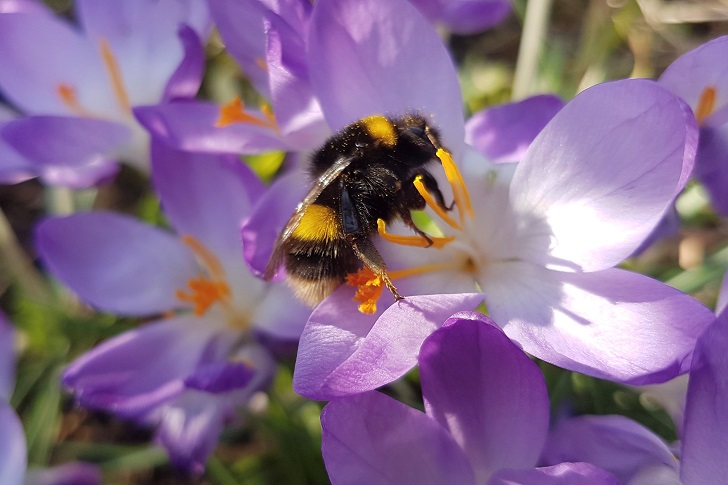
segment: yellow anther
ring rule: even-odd
[[[456,206],[458,207],[461,224],[465,215],[472,217],[474,216],[472,205],[469,193],[466,185],[450,154],[446,150],[439,148],[436,153],[437,157],[441,160],[445,174],[452,188]]]
[[[715,87],[707,86],[702,92],[695,111],[695,116],[697,120],[698,124],[702,126],[706,118],[712,114],[715,108],[715,105],[717,94]]]
[[[189,302],[194,304],[194,313],[199,316],[203,315],[215,302],[228,300],[231,296],[230,289],[225,281],[214,281],[202,275],[197,278],[191,278],[187,284],[191,291],[188,293],[182,290],[177,290],[176,297],[182,301]]]
[[[215,124],[216,127],[225,127],[237,123],[245,123],[272,129],[277,130],[277,125],[275,119],[270,109],[261,107],[263,113],[263,117],[256,117],[245,110],[245,106],[240,97],[235,97],[234,99],[220,108],[220,114],[218,119]]]
[[[441,218],[452,227],[458,230],[462,230],[462,226],[449,216],[441,206],[436,203],[425,187],[422,181],[422,177],[418,175],[414,181],[414,185],[420,195],[424,198],[427,205]]]
[[[422,236],[410,236],[396,235],[386,232],[386,224],[384,220],[378,218],[377,222],[379,235],[385,240],[396,244],[419,247],[428,247],[441,248],[455,239],[454,237],[439,237],[429,236],[431,243]]]
[[[124,85],[122,73],[117,60],[112,51],[109,43],[107,39],[102,37],[100,40],[100,50],[102,59],[111,83],[114,94],[123,112],[132,117],[132,110],[130,101]]]

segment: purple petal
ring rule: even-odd
[[[482,294],[470,294],[413,296],[389,306],[379,317],[359,313],[351,300],[353,288],[347,287],[338,290],[317,307],[311,315],[301,336],[293,381],[294,391],[311,399],[326,400],[374,389],[398,379],[414,366],[422,342],[451,315],[458,311],[474,309],[482,300]]]
[[[536,220],[543,218],[552,235],[546,239],[542,229],[534,231],[542,250],[526,256],[531,260],[562,267],[574,263],[588,272],[613,266],[629,256],[651,232],[684,184],[691,169],[697,142],[695,119],[684,104],[652,81],[631,79],[602,84],[586,90],[563,108],[537,137],[515,172],[510,192],[516,210]]]
[[[0,57],[3,61],[0,65],[0,85],[4,95],[23,111],[30,113],[72,114],[72,110],[63,101],[58,91],[61,85],[75,89],[79,105],[86,107],[95,106],[100,98],[113,98],[97,48],[67,23],[49,13],[34,13],[0,14]],[[103,86],[104,89],[85,89],[89,86]]]
[[[278,178],[257,201],[249,216],[241,226],[241,237],[243,244],[244,259],[253,273],[259,276],[263,275],[266,266],[272,254],[277,237],[293,214],[297,204],[302,200],[309,188],[309,184],[300,182],[305,175],[297,171]]]
[[[82,298],[91,304],[103,310],[126,315],[143,315],[160,313],[183,305],[176,295],[177,290],[185,288],[188,280],[198,275],[199,270],[191,250],[174,235],[126,216],[98,211],[51,219],[42,222],[36,228],[36,248],[51,273],[67,285]]]
[[[175,467],[195,475],[202,474],[208,457],[213,451],[221,432],[225,415],[224,406],[220,406],[216,399],[211,399],[205,394],[189,391],[178,398],[172,403],[165,406],[161,412],[161,420],[156,436],[157,441],[168,450],[171,461]]]
[[[193,374],[187,377],[184,381],[185,386],[189,389],[201,391],[216,394],[227,392],[245,387],[250,383],[255,372],[248,364],[241,362],[214,362],[209,364],[198,367]]]
[[[14,387],[15,379],[16,358],[15,341],[15,329],[4,314],[0,311],[0,401],[4,400],[8,400]]]
[[[76,167],[90,165],[109,158],[115,152],[120,151],[124,144],[130,141],[130,132],[126,127],[114,122],[87,118],[52,116],[32,116],[11,121],[4,125],[2,132],[2,138],[20,154],[38,166],[57,166]]]
[[[551,95],[539,95],[517,102],[491,108],[475,113],[467,122],[465,126],[465,141],[476,149],[493,163],[517,162],[523,159],[528,147],[538,134],[565,104],[559,97]]]
[[[286,145],[272,129],[248,123],[235,123],[222,127],[215,126],[220,115],[220,106],[208,102],[186,101],[134,108],[134,113],[138,121],[153,135],[172,147],[181,150],[216,154],[246,154],[285,149]],[[251,112],[255,117],[264,118],[263,113]]]
[[[177,67],[167,83],[162,101],[167,102],[173,101],[178,99],[191,98],[196,95],[200,87],[205,67],[205,56],[204,47],[200,38],[196,32],[190,27],[186,25],[181,25],[178,31],[178,35],[185,51],[181,62]]]
[[[426,413],[452,434],[470,460],[478,483],[485,483],[493,472],[502,468],[527,468],[535,465],[548,432],[549,408],[548,395],[544,379],[539,369],[521,349],[514,345],[498,326],[488,318],[478,313],[455,314],[423,342],[418,361]]]
[[[615,475],[623,483],[631,483],[632,479],[644,470],[655,467],[669,467],[676,476],[678,472],[678,464],[667,445],[655,434],[641,425],[623,416],[613,415],[611,416],[582,416],[565,420],[556,426],[550,435],[542,456],[542,462],[550,466],[566,461],[581,461],[591,463],[604,469]]]
[[[609,269],[592,273],[569,273],[552,271],[525,263],[493,264],[489,269],[490,280],[482,283],[489,311],[496,322],[502,325],[507,335],[522,345],[527,352],[555,365],[593,376],[636,385],[663,382],[687,371],[695,341],[704,328],[714,320],[712,313],[698,301],[662,283],[642,275],[617,269]]]
[[[459,447],[444,429],[424,414],[378,392],[367,392],[363,394],[333,401],[325,406],[320,417],[323,429],[322,452],[331,483],[428,484],[438,485],[447,483],[468,485],[476,483],[470,465]]]
[[[622,485],[620,481],[612,474],[592,464],[586,463],[563,463],[554,466],[523,470],[501,470],[489,481],[488,485],[579,485],[585,484],[596,485]]]
[[[724,169],[728,154],[728,123],[718,127],[702,126],[700,132],[700,139],[695,170],[695,174],[706,188],[710,195],[712,204],[721,215],[728,215],[728,172]]]
[[[38,469],[29,469],[26,474],[25,478],[24,485],[100,485],[102,482],[102,476],[100,468],[91,464],[80,462],[73,462],[50,468]]]
[[[685,484],[700,483],[720,483],[725,481],[725,470],[724,463],[725,451],[728,447],[728,356],[725,350],[728,343],[728,316],[724,312],[716,323],[710,326],[700,338],[697,343],[690,373],[686,405],[682,446],[682,455],[681,478]]]
[[[178,30],[182,24],[188,25],[204,38],[209,30],[209,16],[206,3],[193,0],[173,1],[162,1],[148,0],[132,2],[81,0],[78,6],[79,17],[93,46],[98,46],[102,38],[106,41],[119,66],[124,87],[132,106],[157,103],[163,97],[166,85],[184,59],[185,47],[178,36]]]
[[[433,124],[441,130],[445,144],[458,156],[461,150],[464,131],[461,94],[456,72],[446,49],[432,27],[413,6],[403,0],[319,0],[315,6],[309,31],[308,48],[311,83],[320,100],[326,119],[334,131],[363,117],[375,114],[396,115],[416,111],[432,117]]]
[[[112,412],[123,417],[138,419],[143,418],[150,410],[174,398],[184,391],[186,379],[191,379],[192,384],[201,384],[205,371],[200,369],[203,365],[226,360],[230,348],[234,341],[234,333],[220,328],[218,324],[201,318],[187,317],[178,317],[152,323],[110,339],[83,355],[67,368],[63,376],[63,384],[71,389],[82,406]]]
[[[695,110],[697,106],[705,88],[711,86],[715,88],[718,96],[716,102],[714,114],[726,105],[726,93],[728,89],[728,72],[726,58],[728,51],[728,35],[713,40],[683,55],[673,62],[664,72],[659,80],[660,84],[675,94],[679,96]],[[709,116],[705,120],[706,126],[716,126],[712,123],[713,119]]]
[[[442,22],[452,31],[459,34],[474,34],[494,26],[502,22],[511,11],[511,2],[508,0],[481,0],[477,1],[469,0],[459,0],[455,1],[447,0],[441,1],[444,7],[440,14],[439,19]]]
[[[39,14],[52,14],[39,0],[2,0],[0,3],[0,13],[10,13],[27,12]]]
[[[723,317],[725,312],[728,307],[728,271],[724,276],[721,285],[719,294],[717,299],[715,311],[719,318]]]
[[[156,141],[152,146],[152,176],[167,217],[180,235],[192,235],[226,263],[239,261],[241,266],[243,261],[240,255],[240,225],[250,212],[254,201],[262,194],[264,188],[261,181],[235,156],[210,155],[178,151]]]
[[[308,77],[305,43],[298,32],[293,29],[278,16],[271,16],[266,22],[267,46],[267,62],[272,103],[278,126],[287,143],[299,150],[311,150],[321,145],[330,134],[318,101],[313,92]]]
[[[5,184],[16,184],[28,180],[37,176],[37,171],[31,163],[3,140],[0,137],[0,183]],[[2,131],[2,127],[10,120],[17,118],[16,114],[0,105],[0,134]]]
[[[0,483],[10,485],[21,485],[25,474],[27,461],[27,453],[25,437],[21,423],[16,413],[4,400],[0,400],[0,439]]]
[[[102,184],[106,182],[111,181],[119,169],[119,165],[110,160],[101,158],[88,165],[75,167],[57,166],[48,165],[38,168],[39,172],[39,177],[45,184],[61,186],[78,189],[88,188],[98,184]]]
[[[311,312],[310,308],[295,299],[289,288],[281,284],[274,284],[268,286],[265,294],[252,315],[252,320],[257,330],[277,339],[288,340],[298,340],[304,328],[307,319]]]

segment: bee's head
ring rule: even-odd
[[[398,120],[394,120],[399,133],[398,146],[399,150],[412,156],[408,156],[410,163],[423,164],[435,158],[437,150],[442,147],[438,130],[431,125],[425,117],[417,114],[406,116]]]

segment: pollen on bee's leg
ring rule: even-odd
[[[385,240],[396,244],[419,247],[427,247],[432,246],[439,249],[443,247],[450,242],[454,240],[454,237],[439,237],[429,236],[430,240],[429,241],[425,238],[421,236],[407,236],[391,234],[386,231],[386,224],[383,219],[378,219],[377,222],[379,235]]]
[[[459,211],[460,221],[462,224],[465,215],[472,217],[474,214],[470,197],[467,187],[449,152],[439,147],[435,155],[441,160],[447,178],[452,188],[454,199]]]

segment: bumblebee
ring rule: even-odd
[[[343,282],[348,275],[356,272],[362,264],[382,279],[397,301],[402,299],[387,275],[386,264],[370,239],[378,231],[378,219],[388,223],[398,218],[424,239],[426,245],[432,244],[432,240],[414,224],[410,210],[424,210],[426,202],[413,183],[417,177],[441,209],[448,210],[436,180],[425,167],[436,158],[437,151],[442,148],[438,131],[421,115],[412,114],[400,117],[371,116],[353,123],[331,137],[311,157],[309,171],[315,182],[278,237],[273,254],[266,268],[265,279],[272,279],[282,264],[285,269],[288,282],[298,299],[313,307],[319,303]]]

